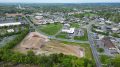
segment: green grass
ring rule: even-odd
[[[58,38],[68,39],[67,36],[69,34],[62,32],[57,35],[55,36]]]
[[[40,31],[46,33],[44,34],[52,35],[56,34],[62,27],[62,24],[58,23],[56,24],[51,24],[41,25],[41,27],[39,29]]]
[[[85,16],[92,16],[90,17],[96,16],[96,14],[90,13],[85,13]]]
[[[100,55],[100,60],[102,64],[107,64],[110,58],[111,57],[109,57],[106,55]]]
[[[80,27],[79,23],[78,23],[72,22],[74,23],[70,23],[70,25],[71,27],[80,28]]]
[[[76,40],[87,41],[88,39],[87,31],[85,29],[84,34],[84,36],[75,36],[74,39]]]
[[[90,45],[86,43],[79,43],[71,42],[61,41],[62,43],[72,45],[78,45],[83,48],[85,49],[85,58],[92,59],[93,59],[93,58],[91,50]]]

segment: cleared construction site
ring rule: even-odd
[[[66,55],[71,55],[79,57],[84,57],[85,56],[84,49],[85,48],[83,48],[78,45],[79,46],[70,44],[65,44],[61,42],[54,40],[49,40],[48,37],[41,34],[37,32],[32,32],[30,33],[23,39],[21,43],[17,45],[14,49],[14,51],[18,51],[22,53],[25,53],[26,55],[27,51],[31,50],[37,55],[48,55],[56,53],[62,53]]]

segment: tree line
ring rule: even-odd
[[[2,61],[15,63],[18,64],[20,63],[25,64],[31,64],[38,65],[42,67],[95,67],[94,61],[84,58],[78,58],[74,56],[70,56],[62,54],[63,53],[59,54],[52,54],[48,56],[44,55],[35,55],[33,51],[31,50],[26,53],[28,54],[24,54],[17,52],[12,51],[12,47],[13,48],[22,41],[24,37],[29,33],[29,29],[26,29],[23,31],[14,38],[16,39],[14,39],[8,43],[0,49],[0,59],[1,63]]]

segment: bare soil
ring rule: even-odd
[[[31,50],[37,55],[41,54],[42,56],[42,54],[47,55],[49,55],[55,53],[62,53],[67,55],[71,55],[79,57],[84,57],[84,53],[85,55],[84,50],[82,47],[70,44],[65,44],[55,40],[50,40],[45,36],[36,32],[32,32],[30,33],[25,37],[21,43],[14,48],[14,51],[18,51],[22,53],[27,53],[28,50]]]

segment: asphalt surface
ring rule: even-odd
[[[92,25],[91,23],[87,29],[88,35],[88,39],[90,44],[90,48],[91,46],[93,56],[96,63],[96,66],[98,67],[102,67],[99,57],[98,53],[95,47],[93,46],[95,45],[94,41],[92,37],[92,34],[90,33],[91,31],[91,25]]]

